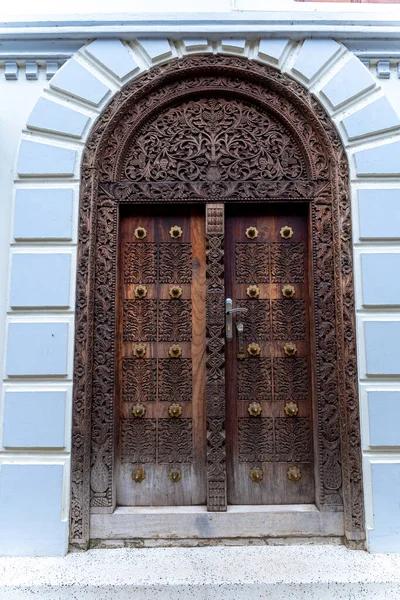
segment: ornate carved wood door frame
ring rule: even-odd
[[[364,524],[358,403],[350,206],[347,161],[335,128],[323,110],[304,89],[285,75],[246,59],[198,56],[176,61],[154,69],[133,82],[116,95],[97,123],[88,141],[82,164],[76,315],[72,471],[71,544],[87,548],[89,537],[89,511],[112,513],[115,507],[115,488],[113,479],[115,432],[114,413],[116,280],[119,203],[190,202],[207,203],[206,224],[207,246],[207,357],[206,402],[208,458],[208,505],[210,510],[226,510],[224,404],[224,337],[223,234],[225,202],[257,202],[298,201],[311,203],[312,229],[312,249],[315,331],[315,353],[314,384],[317,401],[316,436],[316,474],[317,506],[322,511],[344,511],[346,537],[349,542],[364,540]],[[197,178],[188,170],[183,174],[173,167],[152,173],[140,133],[146,124],[169,118],[178,104],[192,101],[200,96],[237,99],[279,123],[280,135],[288,134],[286,155],[280,156],[280,171],[265,177],[257,175],[266,163],[261,162],[241,176],[220,176],[214,156]],[[289,157],[300,148],[300,172],[293,172]],[[257,153],[257,136],[253,132],[252,161]],[[126,165],[133,165],[133,175],[128,173]],[[258,144],[267,142],[265,136],[258,139]]]

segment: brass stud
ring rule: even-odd
[[[260,294],[260,288],[256,285],[250,285],[249,287],[248,285],[246,292],[247,296],[251,298],[255,298],[259,296]]]
[[[142,344],[135,344],[133,347],[133,352],[134,356],[138,358],[142,358],[145,356],[146,352],[146,346],[145,346]]]
[[[252,343],[248,345],[247,350],[248,354],[252,356],[255,356],[260,355],[261,349],[259,344],[255,343]]]
[[[249,404],[248,409],[250,416],[255,417],[259,416],[260,415],[262,411],[262,407],[260,403],[256,402],[253,402]]]
[[[137,483],[141,483],[145,478],[145,472],[143,468],[140,467],[135,469],[132,472],[132,480],[136,482]]]
[[[182,414],[182,406],[178,403],[174,403],[169,406],[168,412],[171,417],[176,418],[180,417]]]
[[[297,404],[293,402],[288,402],[290,403],[286,403],[284,410],[285,414],[290,417],[292,417],[296,416],[299,410]]]
[[[171,237],[175,239],[176,239],[180,238],[183,234],[183,231],[181,227],[176,225],[172,227],[171,227],[169,231]]]
[[[147,230],[143,227],[137,227],[134,232],[135,237],[138,239],[144,239],[147,235]]]
[[[287,226],[284,226],[280,229],[280,233],[281,237],[285,239],[289,239],[293,236],[294,232],[291,226],[285,225]]]
[[[145,417],[144,416],[146,412],[146,408],[144,405],[140,404],[136,404],[132,409],[133,416],[139,418]]]
[[[251,469],[250,473],[250,477],[253,482],[258,483],[262,481],[263,477],[263,471],[262,469],[258,467],[255,467]]]
[[[174,483],[176,483],[180,481],[182,477],[182,473],[181,473],[180,469],[176,468],[172,468],[169,472],[168,476],[170,480]]]
[[[169,296],[174,299],[177,299],[181,297],[183,292],[183,291],[182,287],[176,286],[171,286],[169,290]]]
[[[252,227],[247,228],[245,233],[247,238],[250,239],[254,239],[258,237],[259,233],[258,229],[254,226],[250,226]]]
[[[302,474],[299,468],[295,466],[288,468],[287,475],[288,479],[293,482],[297,482],[301,479],[302,475]]]
[[[133,349],[133,355],[138,358],[141,358],[145,356],[146,352],[146,346],[145,346],[142,344],[134,344]]]
[[[282,295],[286,298],[292,298],[295,294],[295,289],[293,285],[284,285],[282,289]]]
[[[169,349],[168,352],[169,356],[170,356],[173,358],[179,358],[182,354],[182,349],[180,345],[178,344],[172,344]]]
[[[292,342],[287,342],[289,343],[285,343],[283,348],[284,350],[285,355],[289,356],[293,356],[297,353],[297,349],[296,344]]]
[[[147,293],[147,288],[143,285],[138,285],[135,289],[135,297],[139,298],[143,298],[146,297]]]

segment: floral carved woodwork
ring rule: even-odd
[[[276,399],[289,400],[299,400],[308,394],[308,373],[307,358],[273,358],[273,365],[274,389]]]
[[[312,207],[313,269],[316,358],[316,384],[319,472],[316,503],[325,510],[345,508],[345,529],[348,540],[363,540],[364,532],[355,339],[350,207],[347,163],[338,134],[321,106],[296,82],[272,68],[235,57],[196,56],[155,68],[126,86],[112,100],[98,120],[88,140],[82,164],[77,281],[71,499],[71,545],[87,547],[89,536],[89,508],[113,509],[115,310],[118,204],[128,202],[179,202],[308,201]],[[223,509],[226,503],[224,417],[224,343],[221,319],[207,319],[207,372],[206,387],[208,462],[208,503],[213,510]],[[223,312],[223,205],[210,203],[207,213],[207,315],[214,315],[216,305]],[[271,250],[271,280],[276,283],[295,283],[301,272],[301,249],[291,246],[292,250]],[[140,283],[151,283],[153,267],[141,266]],[[124,249],[126,282],[137,275],[126,256],[130,250]],[[153,131],[157,131],[154,148],[150,142]],[[291,241],[278,245],[289,249]],[[281,367],[274,360],[273,371]],[[126,434],[127,446],[133,438]],[[287,393],[281,385],[282,397]]]
[[[265,358],[249,359],[249,358],[237,363],[237,389],[238,399],[242,401],[264,401],[272,399],[272,371],[270,358]]]
[[[235,248],[236,258],[236,279],[238,283],[267,283],[269,280],[269,244],[258,243],[250,244],[237,243]]]
[[[133,358],[124,358],[123,363],[122,372],[123,376],[122,387],[122,395],[124,401],[133,402],[153,401],[156,396],[157,367],[157,363],[156,359],[145,359],[137,360]]]
[[[310,422],[308,418],[278,418],[274,420],[275,442],[275,460],[280,461],[307,462],[311,460],[311,433]]]
[[[179,463],[191,463],[193,459],[192,438],[192,421],[189,419],[160,419],[158,423],[158,459],[160,464]]]
[[[309,418],[298,418],[294,419],[282,418],[256,418],[252,419],[239,419],[239,462],[257,463],[262,462],[309,462],[311,457],[311,434]]]
[[[287,340],[285,339],[300,340],[305,339],[306,333],[306,321],[305,302],[301,299],[286,299],[282,300],[276,300],[272,301],[272,334],[274,339],[279,340]]]
[[[124,341],[152,341],[156,340],[157,336],[156,318],[157,318],[157,300],[148,300],[136,299],[134,300],[124,300],[123,305],[123,337]]]
[[[160,283],[190,283],[192,279],[192,253],[191,244],[186,243],[174,244],[173,243],[169,244],[164,243],[160,244],[159,255],[159,261]]]
[[[158,374],[159,396],[159,401],[171,401],[172,398],[176,402],[189,402],[192,397],[192,368],[191,359],[181,359],[179,361],[168,359],[158,359]]]
[[[274,443],[273,418],[256,418],[254,419],[239,419],[238,423],[239,437],[239,462],[259,463],[258,462],[270,461],[274,453]]]
[[[159,300],[158,318],[159,334],[158,336],[160,341],[173,341],[177,342],[184,341],[190,341],[192,332],[192,309],[190,300]]]
[[[173,107],[158,115],[135,140],[133,145],[129,147],[123,162],[122,179],[136,181],[161,181],[168,180],[172,169],[176,174],[177,180],[185,182],[190,181],[236,181],[255,180],[268,181],[282,178],[295,180],[305,177],[305,166],[300,147],[281,123],[266,113],[261,113],[249,103],[239,100],[219,97],[185,101],[178,107]],[[164,143],[164,139],[168,139],[168,147]]]
[[[273,243],[271,246],[271,281],[274,283],[293,283],[302,282],[304,279],[304,253],[303,244],[299,243]]]
[[[124,279],[125,283],[132,283],[137,282],[149,284],[150,283],[155,283],[157,279],[156,261],[157,253],[157,245],[149,243],[126,243],[124,249]]]
[[[130,462],[134,464],[139,464],[154,463],[156,460],[156,434],[157,436],[156,420],[150,419],[125,418],[121,420],[121,434],[122,456],[123,462]]]

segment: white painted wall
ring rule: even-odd
[[[24,377],[11,385],[7,379],[1,387],[0,408],[0,461],[3,483],[0,487],[0,502],[9,499],[9,491],[4,481],[8,482],[16,494],[11,500],[14,512],[0,511],[0,538],[2,542],[2,553],[9,551],[14,554],[64,554],[67,547],[67,532],[69,475],[68,468],[64,469],[66,450],[69,446],[70,430],[70,391],[71,383],[60,386],[49,381],[42,382]],[[18,151],[22,131],[34,106],[47,83],[44,65],[40,67],[38,79],[29,81],[25,77],[24,66],[21,62],[18,81],[6,81],[4,74],[4,67],[0,68],[0,146],[1,150],[0,171],[1,206],[0,235],[0,356],[1,374],[5,372],[4,352],[7,345],[7,326],[10,322],[32,320],[22,308],[17,318],[13,318],[9,303],[10,266],[14,252],[33,254],[40,243],[35,240],[15,243],[12,230],[16,191],[14,184]],[[62,443],[54,439],[50,442],[61,447],[50,455],[39,447],[43,443],[37,439],[18,441],[7,447],[7,426],[15,427],[17,423],[20,430],[29,436],[41,427],[42,432],[53,435],[56,422],[49,418],[52,406],[41,403],[31,403],[32,396],[25,397],[25,409],[21,403],[6,427],[4,420],[4,409],[6,397],[13,407],[17,408],[17,404],[11,401],[29,391],[37,393],[50,390],[67,395],[66,399],[52,396],[58,406],[58,413],[67,417],[58,426],[58,437],[62,436]],[[58,249],[56,244],[51,244],[41,252],[51,253]],[[38,311],[34,321],[43,321],[43,311]],[[16,465],[19,469],[13,472],[7,471]],[[11,386],[14,396],[8,395]],[[49,526],[42,528],[44,520]],[[49,465],[49,471],[42,468]],[[10,544],[9,533],[13,538]],[[39,185],[35,182],[30,187]]]
[[[1,185],[0,189],[1,207],[0,234],[0,339],[4,342],[5,336],[5,321],[7,289],[7,279],[9,260],[9,251],[11,235],[11,222],[12,202],[14,191],[15,164],[22,130],[32,109],[46,84],[45,76],[42,71],[39,81],[28,81],[24,78],[14,81],[5,81],[4,69],[0,69],[0,178]],[[0,368],[3,369],[4,344],[0,345]]]
[[[4,343],[0,347],[0,359],[5,373],[0,404],[0,461],[1,467],[0,500],[7,508],[0,521],[9,533],[0,542],[0,552],[18,554],[62,554],[66,551],[69,492],[69,465],[73,340],[73,325],[79,156],[90,127],[81,128],[86,116],[92,121],[123,83],[142,70],[176,55],[176,45],[162,40],[151,44],[133,42],[109,53],[101,45],[82,50],[47,86],[42,68],[38,81],[6,81],[0,70],[0,96],[3,109],[0,114],[0,144],[2,155],[0,170],[2,213],[0,224],[0,335]],[[395,332],[400,320],[400,289],[394,285],[391,296],[381,295],[386,287],[373,281],[382,274],[389,282],[400,251],[400,194],[398,148],[400,130],[397,116],[388,108],[363,117],[371,104],[388,96],[400,117],[399,82],[394,66],[390,80],[374,79],[356,65],[357,61],[343,49],[336,53],[327,51],[326,60],[320,59],[322,47],[310,42],[304,45],[304,63],[299,62],[296,45],[265,42],[260,60],[276,65],[280,63],[323,101],[342,134],[351,156],[352,193],[361,404],[367,525],[373,532],[369,539],[373,550],[400,551],[400,512],[395,500],[400,490],[400,439],[384,424],[392,421],[400,403],[400,370],[396,366],[397,334],[382,339],[382,324],[389,323],[389,331]],[[24,230],[14,238],[10,229],[14,204],[13,177],[17,193],[28,194],[31,210],[34,200],[31,193],[46,189],[58,204],[52,227],[58,232],[46,240],[40,228],[44,217],[35,222],[33,212],[27,223],[19,213],[16,224]],[[56,295],[44,284],[35,290],[35,281],[49,271],[49,261],[69,255],[71,266]],[[371,174],[359,178],[354,157],[359,151],[372,151]],[[67,113],[57,120],[54,111],[40,105],[30,114],[45,87],[44,98],[60,105]],[[258,51],[252,46],[230,43],[218,46],[222,52],[244,55]],[[72,193],[72,227],[70,235],[63,233],[71,225],[62,192]],[[76,87],[78,69],[86,68],[100,84],[96,87],[84,77]],[[8,345],[10,363],[6,374],[3,353],[6,343],[6,321],[12,332]],[[388,371],[375,365],[386,345]],[[19,177],[15,165],[22,130],[25,149],[19,157]],[[48,356],[48,350],[58,364],[35,361],[41,352]],[[63,409],[67,418],[60,435],[48,436],[50,430],[59,430]],[[367,332],[369,339],[365,341],[365,323],[378,322],[378,330]],[[344,80],[335,84],[335,75],[351,68]],[[191,53],[190,44],[178,43],[181,53]],[[386,152],[381,163],[375,150],[378,146]],[[57,160],[57,151],[66,152],[66,160]],[[50,146],[50,162],[46,157],[43,144]],[[205,35],[203,51],[212,50]],[[2,423],[6,403],[9,423]],[[14,256],[12,285],[9,264]],[[321,71],[316,74],[313,68],[321,60]],[[49,179],[48,164],[56,170]],[[12,308],[7,302],[11,284]],[[384,263],[370,264],[369,256]],[[50,523],[42,539],[43,523]],[[53,209],[50,202],[46,213],[47,217]],[[383,174],[392,160],[392,170]],[[26,436],[18,438],[22,426]],[[63,214],[63,224],[55,222]],[[370,72],[375,77],[376,69],[373,65]],[[67,164],[75,152],[74,163]],[[370,392],[384,392],[379,397]]]

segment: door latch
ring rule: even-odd
[[[237,322],[236,325],[238,336],[239,345],[238,349],[237,358],[242,361],[245,357],[244,348],[244,343],[243,336],[244,326],[242,322]]]
[[[244,313],[248,311],[248,308],[233,308],[233,302],[231,298],[227,298],[225,302],[226,330],[226,341],[232,341],[233,337],[233,329],[232,325],[233,319],[232,314],[240,312]]]

